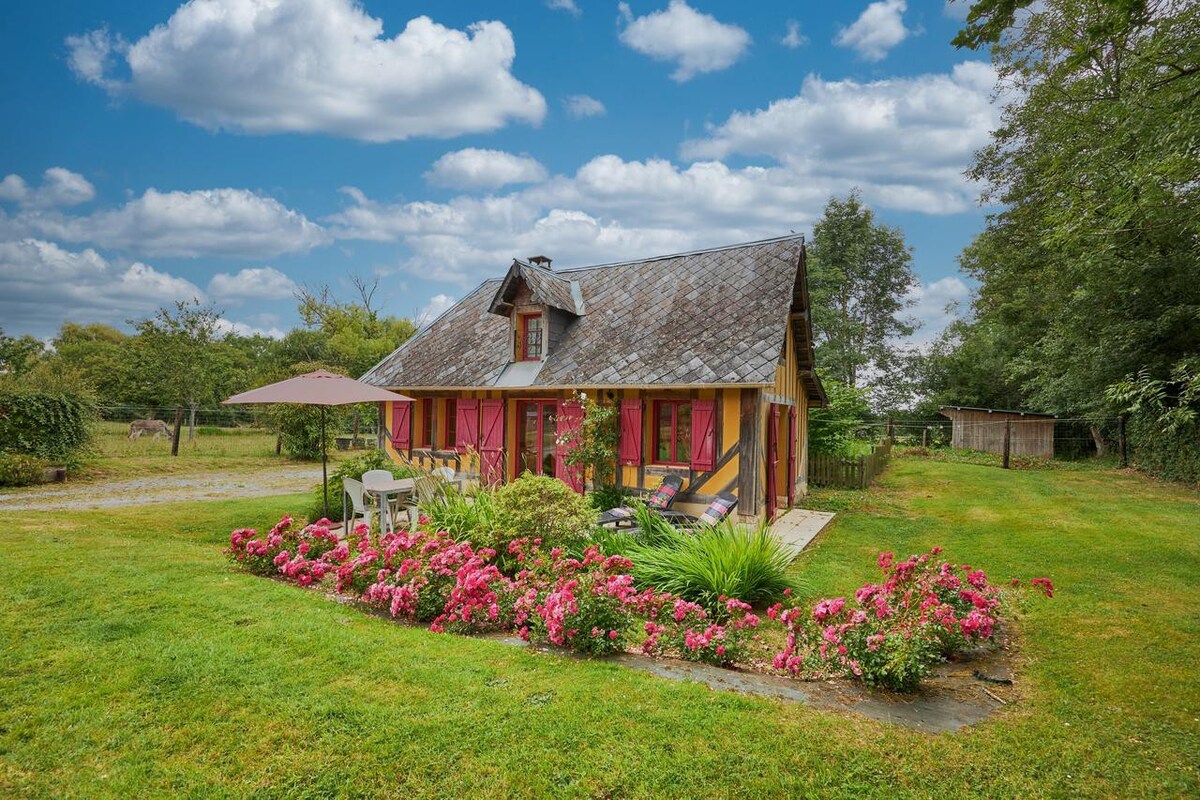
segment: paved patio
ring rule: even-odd
[[[771,526],[771,531],[786,543],[792,546],[797,554],[803,550],[833,519],[835,514],[831,512],[824,512],[795,508],[788,511],[778,518]]]

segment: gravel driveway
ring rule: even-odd
[[[229,474],[212,473],[138,478],[114,481],[46,486],[28,489],[0,491],[0,510],[44,510],[89,509],[138,504],[257,497],[310,491],[320,479],[320,466],[302,466]]]

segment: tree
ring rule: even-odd
[[[355,277],[354,281],[360,296],[358,303],[338,301],[326,285],[317,290],[302,289],[299,294],[299,314],[309,330],[319,331],[323,338],[323,342],[297,337],[288,343],[312,348],[305,360],[319,360],[331,364],[354,378],[362,375],[415,333],[417,327],[408,319],[385,316],[373,305],[375,286]]]
[[[903,349],[897,339],[912,333],[915,326],[900,315],[912,302],[907,293],[918,284],[911,267],[911,252],[899,230],[875,222],[872,210],[863,204],[856,190],[843,199],[831,197],[820,220],[815,224],[809,253],[808,272],[812,300],[817,362],[828,376],[852,388],[862,385],[879,386],[904,380],[899,368]]]
[[[809,413],[809,446],[812,452],[836,455],[847,455],[856,431],[867,417],[870,410],[865,391],[847,385],[833,378],[824,378],[823,382],[829,402],[824,407],[811,409]]]
[[[133,323],[138,333],[137,347],[143,383],[157,402],[176,408],[172,454],[177,456],[184,406],[191,408],[190,434],[194,435],[195,411],[201,403],[215,401],[222,369],[227,364],[226,355],[217,345],[224,339],[218,328],[219,313],[210,306],[201,305],[197,299],[190,302],[177,302],[174,309],[162,308],[153,317]]]
[[[114,328],[101,324],[80,324],[67,321],[63,324],[52,343],[54,354],[47,359],[56,370],[79,373],[95,394],[100,405],[112,406],[138,400],[134,377],[137,370],[133,338]]]
[[[923,399],[916,409],[918,416],[933,417],[942,405],[957,405],[990,408],[1023,408],[1025,401],[1020,370],[1021,362],[1014,359],[1013,342],[1007,337],[1007,329],[988,320],[956,320],[947,327],[917,359],[918,392]]]
[[[991,144],[979,153],[970,175],[985,185],[985,200],[1002,206],[962,257],[963,267],[981,283],[974,309],[981,331],[1007,339],[1011,359],[1007,375],[1020,377],[1026,404],[1063,413],[1093,414],[1113,411],[1105,390],[1128,375],[1145,372],[1151,379],[1166,380],[1184,361],[1200,352],[1200,217],[1195,206],[1200,192],[1200,5],[1163,0],[1050,0],[1037,6],[1024,0],[979,0],[955,43],[969,48],[993,44],[992,53],[1007,103]]]
[[[10,337],[4,334],[3,328],[0,328],[0,374],[19,376],[34,366],[43,355],[45,348],[41,341],[30,335],[24,335],[20,337]]]

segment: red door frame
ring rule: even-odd
[[[795,490],[797,477],[798,435],[798,418],[797,409],[794,405],[789,407],[788,414],[788,442],[787,503],[789,508],[795,507]]]
[[[541,406],[552,405],[557,415],[557,408],[558,400],[551,398],[519,398],[517,402],[516,433],[516,446],[514,447],[513,478],[519,477],[523,472],[521,464],[524,427],[524,413],[529,404],[538,405],[537,422],[537,439],[540,456],[535,474],[543,474],[543,465],[546,454],[540,452],[541,445],[544,441],[544,411]],[[557,462],[557,444],[551,454]]]

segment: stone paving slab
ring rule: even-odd
[[[794,548],[795,553],[799,554],[835,517],[835,513],[793,508],[777,519],[771,526],[772,533]]]

